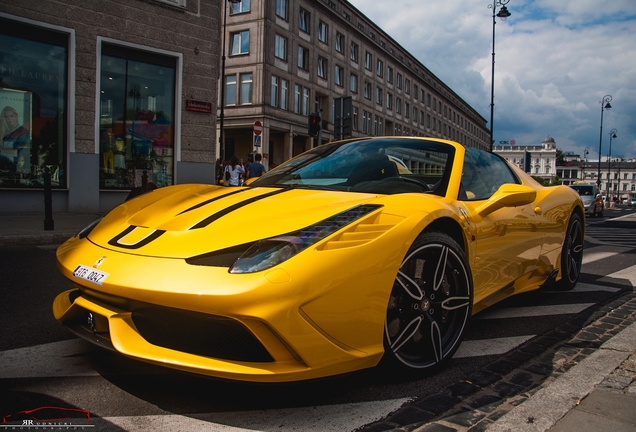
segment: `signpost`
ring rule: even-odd
[[[254,142],[253,144],[255,148],[261,147],[261,136],[263,128],[262,123],[258,120],[254,122],[253,128],[254,138]]]
[[[259,136],[262,134],[263,127],[261,122],[257,120],[254,123],[253,129],[254,135]]]

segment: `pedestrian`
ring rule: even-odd
[[[254,177],[259,177],[264,174],[266,170],[264,166],[261,162],[263,156],[259,153],[255,153],[255,161],[249,164],[247,171],[247,179]]]
[[[223,167],[223,162],[221,158],[217,158],[215,168],[215,184],[219,185],[222,178],[224,165]]]
[[[236,156],[232,156],[230,160],[230,164],[226,166],[224,176],[224,186],[240,186],[240,175],[245,173],[245,169]]]

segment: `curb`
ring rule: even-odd
[[[623,291],[603,304],[594,312],[582,312],[550,332],[530,340],[513,351],[487,365],[464,380],[454,384],[437,393],[412,401],[384,419],[361,428],[358,432],[395,431],[424,432],[447,431],[464,432],[490,429],[498,421],[532,398],[535,394],[556,381],[570,370],[584,371],[583,361],[605,346],[606,350],[614,345],[604,345],[636,321],[636,291]],[[516,431],[525,425],[532,425],[539,418],[544,416],[542,407],[533,413],[523,412],[523,418],[504,431]],[[614,359],[615,363],[608,373],[618,366],[629,354],[621,353]],[[571,401],[569,409],[573,408],[579,399]],[[527,431],[547,430],[536,428]]]
[[[60,244],[64,243],[64,242],[78,233],[75,231],[61,231],[59,232],[55,232],[32,235],[8,235],[0,237],[0,247],[9,246],[34,246]]]

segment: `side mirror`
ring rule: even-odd
[[[515,207],[530,204],[536,199],[536,190],[527,186],[515,184],[504,184],[492,195],[490,199],[476,209],[476,212],[483,217],[495,211],[505,207]]]

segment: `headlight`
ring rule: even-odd
[[[382,206],[376,205],[362,205],[345,211],[297,232],[258,241],[242,254],[230,268],[229,272],[235,274],[258,272],[275,266],[289,259],[307,248]]]

